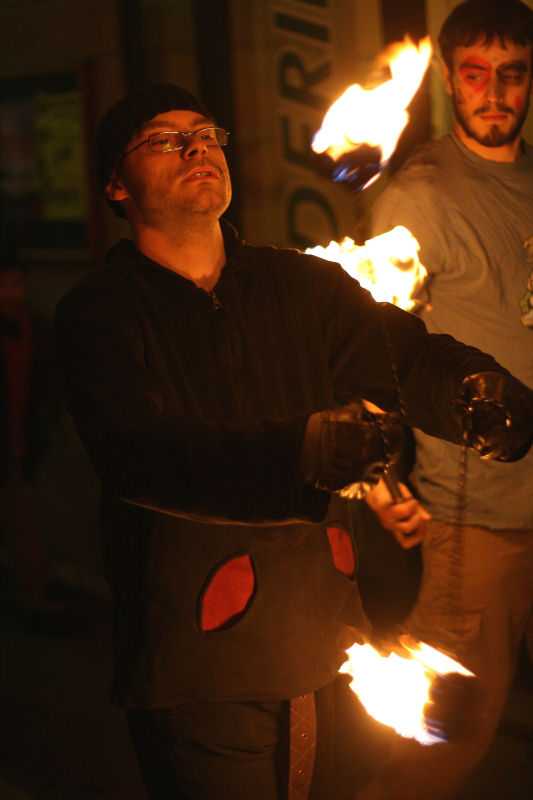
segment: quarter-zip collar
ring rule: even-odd
[[[184,292],[202,292],[206,294],[205,290],[201,289],[191,280],[163,266],[145,255],[139,250],[131,239],[123,238],[107,252],[106,263],[126,262],[130,265],[132,260],[147,271],[151,281],[163,286],[171,287],[175,290],[179,286]],[[235,259],[236,254],[241,248],[247,246],[233,225],[222,218],[220,221],[226,257],[226,261],[214,290],[216,295],[216,288],[222,280],[227,279],[229,275],[246,268],[246,259]]]

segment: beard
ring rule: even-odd
[[[182,226],[189,227],[199,225],[215,217],[219,218],[227,208],[231,199],[231,183],[227,172],[220,170],[220,182],[215,185],[208,184],[204,187],[199,187],[189,198],[181,192],[177,192],[173,184],[175,176],[171,176],[167,185],[161,185],[153,186],[144,184],[138,185],[133,181],[128,183],[128,191],[144,223],[149,226],[166,231],[177,230]]]
[[[454,91],[452,98],[455,115],[458,122],[470,138],[487,147],[500,147],[516,140],[524,123],[529,107],[529,98],[522,109],[519,114],[509,107],[503,106],[494,109],[490,107],[483,107],[477,110],[468,119],[464,114],[460,103]],[[481,134],[475,130],[472,124],[472,119],[481,114],[492,112],[504,112],[510,114],[514,118],[509,129],[503,129],[497,124],[492,125],[487,132]]]

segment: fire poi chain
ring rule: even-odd
[[[405,737],[413,738],[425,745],[430,745],[454,735],[451,717],[461,703],[469,699],[476,677],[459,663],[429,645],[408,637],[400,637],[387,655],[368,644],[354,644],[347,652],[347,659],[340,671],[352,677],[351,687],[370,715]],[[357,84],[350,86],[328,110],[320,128],[313,138],[312,149],[330,162],[333,180],[347,181],[357,190],[363,190],[376,180],[387,164],[409,119],[407,108],[419,87],[430,61],[433,49],[427,36],[416,46],[407,39],[388,48],[379,59],[379,66],[389,69],[392,77],[373,89],[365,89]],[[398,227],[359,246],[347,236],[340,243],[333,241],[326,247],[307,248],[306,252],[337,262],[380,302],[390,302],[406,310],[418,310],[414,296],[428,275],[418,258],[419,244],[407,228]]]

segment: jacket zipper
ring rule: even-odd
[[[225,349],[226,353],[226,361],[231,371],[238,369],[241,363],[240,348],[240,343],[238,342],[235,324],[236,323],[223,313],[223,306],[215,292],[211,290],[208,294],[214,310],[220,314],[219,319],[223,332],[226,345]]]

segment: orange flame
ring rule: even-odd
[[[452,673],[468,676],[473,676],[471,672],[448,656],[422,642],[405,637],[400,637],[400,654],[392,652],[386,657],[369,644],[355,644],[347,651],[348,661],[343,664],[340,671],[352,677],[351,688],[357,695],[370,715],[380,722],[395,729],[402,736],[415,739],[426,746],[443,740],[425,724],[424,707],[429,701],[430,691],[434,678]]]
[[[462,665],[429,645],[401,636],[398,651],[384,656],[369,644],[355,644],[347,652],[348,658],[339,671],[352,677],[351,687],[370,715],[403,736],[415,739],[423,744],[433,744],[443,739],[425,723],[424,708],[429,703],[432,684],[437,677],[454,673],[472,676]],[[381,168],[387,163],[409,118],[407,108],[419,87],[432,55],[431,41],[427,36],[417,47],[408,40],[391,48],[382,56],[381,61],[388,64],[392,78],[370,91],[354,84],[331,106],[313,140],[312,147],[316,153],[325,153],[334,161],[364,144],[381,147]],[[419,243],[406,228],[398,227],[359,246],[347,236],[340,244],[333,241],[326,247],[307,248],[306,252],[337,262],[379,301],[389,301],[409,311],[416,304],[412,296],[425,280],[427,272],[418,259]],[[377,178],[377,174],[367,182],[367,186]]]
[[[419,87],[433,53],[430,38],[425,36],[416,47],[407,37],[403,42],[392,45],[380,57],[380,63],[389,67],[392,77],[374,89],[365,89],[358,84],[351,85],[330,107],[313,139],[312,148],[316,153],[326,153],[335,161],[343,154],[351,151],[364,143],[374,146],[380,145],[382,152],[382,166],[388,161],[409,118],[407,108]]]
[[[375,300],[390,302],[406,310],[412,309],[416,302],[411,297],[422,285],[427,275],[427,271],[418,259],[419,244],[414,236],[404,227],[398,226],[392,230],[366,241],[363,246],[357,246],[352,239],[346,236],[340,244],[333,241],[326,247],[319,246],[308,248],[306,252],[341,264],[344,269],[372,294]]]

